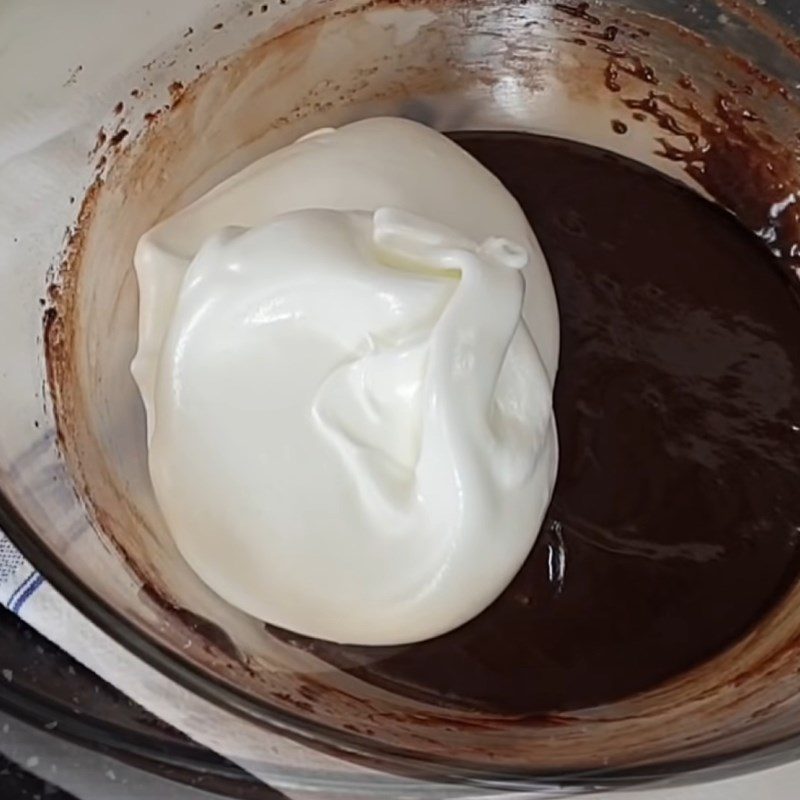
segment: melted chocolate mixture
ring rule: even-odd
[[[768,250],[726,212],[652,170],[598,149],[538,136],[503,133],[465,133],[453,137],[500,178],[523,206],[540,240],[554,278],[561,316],[561,359],[554,400],[561,448],[559,476],[553,501],[535,548],[514,582],[491,608],[456,632],[422,644],[384,648],[347,647],[280,634],[331,663],[383,687],[430,702],[502,713],[531,714],[593,706],[648,688],[711,656],[742,635],[779,597],[798,573],[800,534],[800,309],[793,288]]]

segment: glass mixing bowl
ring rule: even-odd
[[[800,733],[800,607],[797,587],[748,636],[724,653],[655,689],[604,707],[518,720],[431,706],[368,685],[273,637],[262,624],[227,605],[203,585],[179,557],[156,508],[147,477],[143,410],[128,368],[137,340],[137,290],[131,260],[140,233],[245,164],[313,129],[377,114],[406,115],[442,129],[518,129],[567,136],[635,157],[718,197],[737,214],[737,192],[709,184],[674,147],[686,147],[673,122],[713,147],[745,135],[730,114],[721,114],[720,96],[744,97],[752,113],[747,130],[765,143],[762,166],[778,162],[794,186],[800,114],[800,55],[792,0],[766,8],[743,0],[643,0],[569,5],[541,0],[306,0],[270,3],[222,2],[191,14],[153,49],[140,18],[130,35],[144,37],[139,60],[95,98],[72,106],[74,87],[109,64],[102,42],[67,74],[42,62],[29,91],[15,94],[17,109],[36,109],[37,92],[52,89],[76,122],[42,114],[57,130],[1,164],[4,258],[0,263],[0,524],[25,554],[74,605],[133,652],[193,692],[250,723],[247,750],[284,783],[340,791],[345,795],[392,788],[420,797],[428,791],[416,779],[552,793],[624,785],[648,779],[700,780],[794,758]],[[292,750],[296,742],[342,760],[309,763]],[[742,184],[761,191],[757,169]]]

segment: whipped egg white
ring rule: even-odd
[[[533,546],[552,491],[557,467],[557,440],[551,402],[558,352],[558,320],[553,290],[544,257],[519,206],[496,178],[446,137],[411,121],[377,118],[316,132],[252,164],[143,236],[134,257],[140,289],[140,345],[132,369],[147,411],[150,474],[160,509],[180,551],[199,576],[224,599],[256,617],[299,633],[344,643],[382,645],[421,641],[457,627],[484,610],[506,588]]]

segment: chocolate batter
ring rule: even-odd
[[[561,359],[554,400],[561,448],[559,476],[552,504],[533,552],[514,582],[491,608],[456,632],[418,645],[378,648],[344,646],[280,635],[372,683],[433,703],[511,714],[536,714],[598,705],[653,686],[711,656],[742,635],[781,596],[800,568],[800,309],[794,287],[765,246],[724,211],[650,169],[598,149],[529,134],[466,133],[452,137],[502,179],[529,215],[553,273],[561,316]]]

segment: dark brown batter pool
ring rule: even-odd
[[[381,648],[353,647],[280,635],[370,682],[428,702],[512,714],[533,714],[593,706],[651,687],[714,654],[740,636],[774,603],[798,573],[800,534],[800,305],[789,281],[765,246],[726,212],[648,168],[595,148],[522,133],[465,133],[452,137],[497,175],[522,204],[538,236],[552,270],[560,307],[562,342],[555,401],[561,451],[558,481],[552,505],[534,550],[515,581],[490,609],[458,631],[422,644]]]

